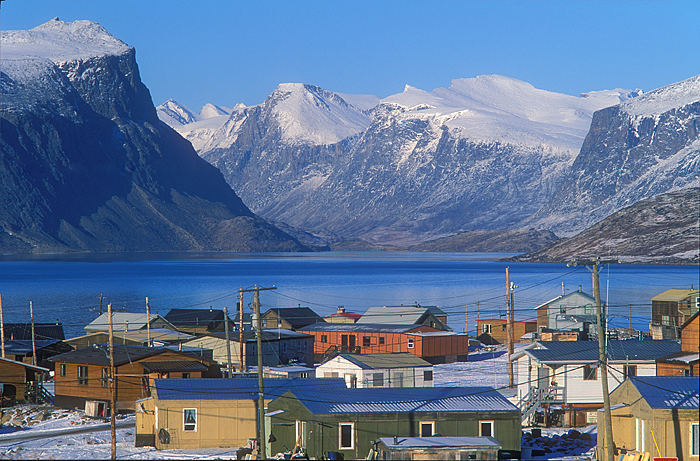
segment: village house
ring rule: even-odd
[[[584,328],[585,323],[592,324],[597,324],[596,315],[596,307],[595,298],[583,292],[579,286],[579,290],[568,294],[563,294],[534,308],[537,313],[537,329],[546,328],[552,330],[562,330],[574,328],[579,329]]]
[[[193,335],[200,335],[208,333],[225,331],[225,318],[224,311],[219,309],[210,309],[195,309],[173,308],[165,315],[164,319],[168,321],[180,331]],[[229,325],[233,324],[229,318]]]
[[[504,344],[508,342],[507,329],[507,323],[506,319],[497,318],[493,319],[477,319],[477,330],[480,334],[477,338],[480,342],[487,345]],[[518,341],[523,335],[537,331],[537,321],[513,321],[514,333],[514,340]]]
[[[700,380],[696,377],[635,377],[627,379],[610,394],[611,412],[614,445],[617,453],[626,453],[648,454],[644,459],[674,459],[690,461],[700,459],[700,419],[699,414]],[[604,459],[602,451],[605,441],[605,420],[599,410],[598,425],[598,459]]]
[[[381,437],[376,445],[376,459],[387,460],[409,460],[414,459],[433,460],[485,460],[490,461],[499,459],[499,452],[502,447],[493,437],[444,437],[440,436],[422,437],[398,437]]]
[[[284,329],[267,329],[262,331],[262,351],[263,366],[275,366],[289,364],[300,364],[313,365],[314,336],[303,333]],[[255,331],[247,330],[242,332],[243,342],[244,363],[241,364],[241,331],[229,332],[229,343],[232,366],[239,370],[253,366],[257,366],[257,339]],[[228,353],[225,332],[207,334],[183,343],[183,346],[194,348],[213,350],[213,359],[223,366],[227,366],[228,360]]]
[[[140,346],[146,346],[161,347],[171,345],[176,345],[185,342],[194,338],[194,336],[181,332],[168,329],[151,329],[150,331],[144,330],[113,331],[113,340],[115,344]],[[75,349],[80,349],[91,346],[95,344],[105,344],[109,342],[109,332],[96,332],[66,340],[65,342],[70,345]]]
[[[31,340],[5,340],[5,356],[16,361],[32,364],[48,369],[53,372],[54,364],[49,359],[54,356],[72,350],[71,346],[65,342],[57,339],[39,340],[35,340],[33,344]],[[34,351],[36,349],[36,361],[32,362]]]
[[[324,319],[311,309],[307,307],[299,307],[290,308],[272,308],[267,311],[261,316],[262,328],[271,329],[284,329],[297,331],[309,325],[317,323],[325,323]]]
[[[358,321],[362,316],[361,314],[350,313],[346,311],[344,306],[338,306],[336,313],[331,314],[323,317],[324,321],[330,323],[354,323]]]
[[[258,415],[258,379],[237,378],[233,379],[215,379],[155,380],[152,390],[152,396],[136,401],[136,446],[154,446],[159,449],[191,449],[225,447],[245,447],[250,439],[259,438],[257,427]],[[297,379],[263,378],[264,400],[267,406],[272,399],[279,397],[291,388],[304,388],[320,395],[331,389],[346,389],[341,379]],[[271,434],[269,418],[266,418],[266,434]]]
[[[518,384],[518,398],[524,422],[540,408],[546,409],[551,405],[558,405],[563,409],[562,416],[564,426],[579,426],[591,423],[591,418],[595,418],[595,411],[603,405],[601,378],[598,368],[599,353],[597,341],[536,341],[511,357],[514,364],[515,380]],[[611,391],[629,376],[656,376],[656,358],[680,351],[680,345],[674,341],[665,341],[609,340],[607,344],[608,366],[608,387]]]
[[[401,353],[349,354],[340,354],[320,365],[316,369],[318,377],[331,378],[341,377],[345,380],[347,387],[352,388],[381,387],[433,387],[433,365],[411,353]]]
[[[371,353],[392,353],[409,352],[433,364],[467,360],[470,341],[467,335],[448,331],[444,331],[423,325],[394,325],[366,324],[358,322],[353,324],[333,323],[319,323],[308,326],[298,331],[314,336],[314,359],[316,363],[321,363],[331,357],[340,353],[366,354]]]
[[[151,381],[156,378],[191,378],[200,377],[217,378],[221,376],[218,364],[192,352],[177,351],[166,348],[127,346],[114,344],[114,360],[116,379],[117,410],[133,410],[135,400],[150,396]],[[102,344],[65,353],[51,358],[55,363],[55,405],[65,408],[84,408],[87,401],[94,401],[110,402],[109,378],[110,374],[110,362],[109,345]]]
[[[147,314],[118,312],[112,312],[112,319],[113,331],[118,331],[147,330],[150,324],[150,329],[166,329],[178,331],[177,328],[158,314],[150,314],[148,321],[146,315]],[[85,327],[86,334],[98,332],[107,332],[109,329],[109,314],[105,312]]]
[[[681,351],[657,359],[657,376],[689,376],[696,377],[700,376],[700,312],[697,312],[680,327],[681,347]]]
[[[34,336],[35,340],[64,340],[65,338],[62,323],[56,322],[54,323],[34,323]],[[4,336],[6,340],[32,340],[32,323],[4,323]]]
[[[41,389],[39,376],[43,374],[49,374],[49,369],[5,358],[0,358],[0,407],[12,406],[16,403],[35,402],[45,396],[46,392]],[[47,398],[43,398],[42,403],[52,403],[49,395]]]
[[[446,323],[447,314],[443,311],[435,306],[422,306],[417,304],[406,306],[389,306],[369,308],[356,323],[365,324],[396,325],[421,325],[428,326],[437,330],[448,330]]]
[[[694,289],[669,289],[658,295],[652,297],[652,313],[650,325],[650,329],[653,339],[672,339],[676,340],[680,338],[679,329],[687,320],[700,310],[700,290]]]
[[[295,387],[271,402],[268,407],[268,412],[271,416],[271,453],[283,452],[285,447],[299,446],[311,457],[318,459],[327,452],[341,453],[345,459],[364,459],[373,447],[373,442],[382,437],[430,437],[434,435],[461,437],[492,437],[506,450],[520,450],[521,427],[519,410],[504,397],[492,388],[482,387],[465,388],[457,387],[379,388],[331,389],[321,394],[305,387]]]

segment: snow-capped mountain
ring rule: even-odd
[[[587,93],[577,97],[539,90],[522,81],[495,75],[453,81],[450,87],[428,92],[408,86],[403,92],[378,101],[377,97],[344,95],[301,84],[281,84],[262,104],[233,112],[225,124],[207,139],[197,139],[198,154],[219,168],[247,205],[264,217],[319,234],[353,238],[360,237],[375,243],[411,244],[433,237],[467,230],[509,227],[533,214],[548,201],[579,151],[594,111],[637,96],[642,91],[616,90]]]
[[[88,21],[63,22],[56,18],[29,31],[2,31],[2,73],[0,83],[2,99],[0,151],[0,248],[3,253],[20,253],[70,251],[149,251],[227,250],[234,251],[290,250],[303,248],[298,242],[251,213],[224,180],[220,172],[201,159],[187,142],[159,120],[147,89],[140,79],[134,49],[112,36],[99,24]]]
[[[642,200],[664,193],[700,186],[700,75],[647,93],[639,97],[594,113],[591,127],[580,153],[552,200],[531,219],[527,221],[527,225],[550,229],[561,236],[569,236],[581,231],[616,211]]]
[[[156,108],[159,119],[174,128],[193,123],[199,120],[199,117],[192,110],[172,99],[170,99]]]

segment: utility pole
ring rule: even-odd
[[[1,350],[1,354],[2,358],[6,358],[5,349],[5,345],[4,324],[3,315],[2,302],[2,298],[0,294],[0,334]]]
[[[150,298],[146,297],[146,310],[147,318],[146,316],[147,330],[147,338],[148,344],[147,342],[148,348],[152,346],[151,340],[150,321],[150,310],[149,299]]]
[[[114,341],[113,330],[112,309],[111,302],[108,306],[109,347],[110,375],[110,419],[111,441],[111,459],[116,461],[116,385],[114,363]]]
[[[36,360],[36,355],[35,332],[34,318],[33,309],[33,303],[34,302],[30,301],[30,312],[31,322],[32,344],[32,365],[37,365]]]
[[[601,382],[604,405],[604,419],[605,429],[603,449],[605,450],[605,461],[614,461],[613,435],[609,393],[608,384],[607,361],[607,356],[605,348],[605,317],[602,309],[599,284],[599,269],[601,265],[620,262],[616,260],[601,261],[598,256],[595,260],[587,261],[572,261],[566,266],[575,266],[583,263],[592,274],[592,282],[596,306],[596,311],[598,320],[597,324],[599,357],[598,366],[601,372]]]
[[[241,286],[239,293],[239,341],[240,362],[241,372],[247,372],[246,353],[244,340],[243,307],[243,290]]]
[[[231,350],[231,347],[229,335],[229,330],[228,315],[227,308],[228,307],[224,306],[224,310],[225,320],[224,318],[225,332],[226,345],[227,355],[227,364],[228,378],[232,378]]]
[[[265,411],[264,408],[263,370],[262,331],[262,323],[260,311],[259,291],[273,290],[277,287],[261,288],[256,286],[252,289],[240,290],[241,292],[254,292],[254,315],[256,322],[256,330],[257,344],[256,348],[257,356],[257,365],[259,396],[258,408],[259,412],[258,420],[260,437],[259,441],[261,458],[266,459],[265,423],[264,418]]]
[[[507,317],[507,323],[506,327],[507,333],[508,357],[508,366],[509,388],[514,388],[514,377],[513,362],[510,360],[514,352],[514,336],[513,301],[513,294],[514,284],[510,282],[509,275],[509,267],[506,267],[506,282],[507,290],[506,295]]]
[[[465,305],[465,334],[469,335],[468,334],[468,305]]]

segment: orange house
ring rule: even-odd
[[[681,342],[681,352],[679,352],[657,359],[657,376],[690,376],[695,377],[700,376],[700,312],[697,312],[682,325],[680,330]]]
[[[496,318],[498,319],[478,319],[477,322],[478,339],[485,344],[505,344],[507,341],[507,323],[506,319]],[[519,342],[521,336],[527,333],[537,331],[537,321],[514,321],[514,338],[515,342]]]
[[[298,331],[314,336],[314,361],[319,364],[337,353],[353,353],[357,354],[376,353],[388,353],[409,352],[433,364],[467,360],[469,340],[467,335],[448,331],[443,331],[424,325],[388,325],[349,323],[317,323],[305,327]]]

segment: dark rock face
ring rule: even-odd
[[[632,103],[615,106],[598,111],[594,114],[590,130],[579,153],[570,170],[549,203],[526,221],[526,225],[550,229],[559,235],[570,236],[584,229],[614,212],[639,201],[663,193],[700,185],[698,174],[700,170],[700,76],[645,94]]]
[[[559,239],[550,231],[542,231],[531,229],[517,229],[513,230],[489,230],[465,232],[452,236],[431,240],[408,248],[413,251],[474,252],[487,252],[520,253],[532,252],[548,246]]]
[[[682,264],[698,264],[700,249],[700,188],[691,188],[660,195],[639,202],[617,212],[573,237],[561,240],[542,250],[513,258],[518,261],[555,262],[565,262],[574,259],[591,259],[597,257],[619,257],[624,262]]]
[[[92,251],[187,251],[191,250],[262,251],[284,251],[305,249],[297,241],[254,215],[227,184],[218,170],[199,158],[189,143],[158,119],[148,90],[140,80],[133,48],[124,53],[51,63],[48,59],[3,61],[0,154],[0,224],[4,230],[0,243],[3,252]]]

